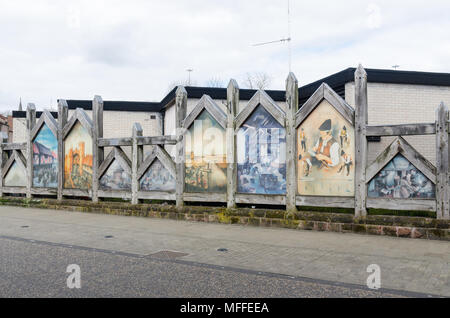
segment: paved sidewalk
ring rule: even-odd
[[[0,211],[0,236],[15,237],[144,255],[152,254],[164,250],[177,251],[189,254],[180,259],[202,263],[297,276],[361,285],[365,285],[368,274],[365,269],[371,264],[378,264],[381,268],[382,287],[392,289],[446,296],[450,296],[450,242],[417,240],[378,236],[369,236],[324,232],[315,232],[215,224],[195,223],[156,219],[117,216],[48,210],[30,209],[1,206]],[[217,252],[218,248],[226,248],[228,252]],[[110,239],[104,238],[113,235]]]

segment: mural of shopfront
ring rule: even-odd
[[[208,111],[203,110],[188,130],[186,144],[186,165],[185,192],[226,192],[227,181],[226,148],[225,142],[226,138],[225,129],[210,115]]]
[[[261,106],[257,106],[253,112],[239,129],[237,135],[237,151],[238,165],[237,169],[238,185],[238,192],[243,193],[266,194],[286,194],[286,135],[285,130],[265,108]]]
[[[40,130],[33,143],[33,187],[37,187],[56,188],[58,183],[57,177],[58,171],[57,139],[48,126],[44,124]]]

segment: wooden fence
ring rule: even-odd
[[[354,209],[356,217],[365,217],[369,208],[401,210],[435,211],[437,219],[449,219],[450,200],[449,177],[449,111],[443,103],[437,109],[435,123],[376,126],[368,126],[367,74],[360,65],[355,73],[355,108],[351,107],[326,84],[322,84],[306,103],[299,110],[298,83],[294,74],[290,73],[286,82],[286,106],[284,110],[263,91],[257,91],[244,108],[239,112],[239,89],[235,80],[231,80],[227,89],[227,103],[226,112],[208,96],[203,96],[191,113],[187,115],[187,92],[182,86],[176,90],[176,135],[144,137],[141,125],[137,123],[132,127],[131,137],[109,139],[103,138],[103,101],[98,95],[93,99],[92,120],[83,109],[76,109],[68,119],[68,105],[63,99],[58,102],[58,121],[46,110],[37,121],[35,106],[30,103],[27,108],[27,143],[2,144],[0,148],[0,194],[25,194],[27,198],[39,195],[56,196],[60,200],[66,197],[90,197],[95,203],[101,198],[119,198],[131,200],[132,204],[138,204],[140,200],[160,200],[175,201],[178,208],[186,202],[207,202],[226,203],[229,208],[235,208],[238,204],[285,205],[288,212],[295,213],[298,206],[344,208]],[[316,110],[324,100],[332,106],[354,131],[354,156],[352,160],[354,172],[354,193],[350,196],[310,195],[300,194],[298,187],[299,181],[299,140],[298,130]],[[283,165],[285,184],[280,193],[247,193],[239,190],[238,169],[238,136],[240,130],[257,110],[267,113],[274,125],[282,130],[283,146],[276,149],[285,149],[285,170]],[[187,155],[189,130],[204,111],[217,123],[217,129],[225,132],[223,149],[224,165],[223,171],[226,181],[222,191],[187,191],[186,179]],[[435,195],[431,198],[368,198],[368,184],[398,155],[404,156],[435,188]],[[436,168],[411,146],[403,137],[413,135],[436,135]],[[41,157],[52,162],[57,161],[57,178],[53,186],[33,184],[34,164],[41,164]],[[166,174],[163,181],[169,184],[173,178],[173,188],[145,190],[142,185],[142,178],[157,160]],[[101,185],[102,178],[115,161],[120,166],[119,173],[129,176],[131,180],[119,189],[106,189]],[[368,145],[367,138],[373,136],[383,137],[392,136],[398,137],[379,156],[374,162],[368,163]],[[35,146],[35,140],[45,125],[57,139],[57,147],[52,157],[48,148]],[[75,152],[65,153],[69,137],[77,124],[93,142],[80,143]],[[87,185],[84,189],[66,185],[71,173],[83,176],[82,181]],[[165,145],[175,145],[177,150],[173,159],[165,149]],[[144,146],[152,146],[152,151],[144,158]],[[131,158],[123,151],[122,147],[131,148]],[[105,148],[111,149],[105,159]],[[202,182],[204,175],[196,176]],[[21,184],[21,176],[26,179]]]

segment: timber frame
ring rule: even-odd
[[[299,127],[318,106],[325,100],[353,127],[355,126],[355,110],[333,90],[330,86],[325,83],[323,83],[297,112],[295,115],[295,121],[294,132],[295,136],[294,151],[296,155],[295,158],[298,158],[297,139],[297,130]],[[346,197],[342,196],[338,197],[334,196],[315,196],[299,195],[297,187],[297,172],[296,170],[295,181],[296,205],[301,206],[324,207],[330,207],[353,208],[355,203],[354,197]],[[295,164],[297,165],[297,161],[295,160]]]
[[[31,198],[36,195],[56,196],[60,202],[65,197],[86,197],[97,203],[100,198],[118,198],[130,200],[132,204],[139,204],[141,200],[175,201],[177,210],[182,212],[185,201],[198,202],[226,203],[228,208],[235,209],[239,204],[262,205],[285,205],[289,216],[298,213],[297,207],[317,207],[354,209],[354,219],[365,219],[369,209],[415,210],[436,212],[436,219],[450,219],[449,127],[450,123],[449,109],[442,103],[437,107],[435,122],[425,123],[369,126],[368,118],[367,73],[360,64],[355,73],[355,105],[354,109],[326,84],[322,84],[299,110],[298,81],[292,72],[286,78],[286,106],[284,110],[262,90],[258,90],[239,113],[239,87],[235,80],[230,80],[227,89],[227,100],[225,113],[209,95],[203,95],[191,112],[187,115],[187,90],[180,85],[175,91],[175,135],[144,136],[140,123],[135,123],[131,130],[131,137],[103,138],[103,99],[96,95],[92,101],[92,120],[82,108],[76,108],[69,120],[67,101],[58,99],[58,120],[49,112],[45,110],[37,120],[35,104],[28,104],[26,114],[27,131],[26,142],[0,144],[0,194],[21,194]],[[355,128],[355,197],[299,196],[297,186],[297,129],[324,99],[334,108]],[[237,192],[237,156],[236,137],[240,128],[260,104],[286,131],[286,194],[280,195],[245,194]],[[188,129],[204,109],[226,130],[227,191],[223,193],[185,193],[186,134]],[[436,199],[400,199],[368,198],[367,185],[397,154],[401,154],[436,186]],[[92,188],[88,190],[74,189],[64,189],[64,142],[76,123],[80,122],[92,139],[93,167]],[[33,142],[45,123],[58,140],[58,189],[32,187],[33,165]],[[176,179],[175,191],[141,191],[138,183],[157,158]],[[99,185],[100,179],[115,160],[131,175],[131,190],[118,190],[102,189]],[[436,135],[436,167],[414,149],[402,136]],[[367,164],[368,152],[367,137],[397,137],[372,163]],[[26,173],[26,187],[4,187],[4,179],[15,161]],[[165,149],[166,144],[177,147],[174,158],[169,155]],[[131,160],[120,147],[132,147]],[[152,146],[152,152],[144,159],[144,146]],[[113,148],[104,160],[106,147]]]
[[[187,130],[191,127],[196,119],[204,110],[208,112],[218,123],[226,132],[228,123],[227,114],[215,103],[211,97],[207,95],[203,95],[189,115],[182,121],[182,129],[186,135]],[[227,202],[227,193],[214,193],[204,192],[206,193],[198,192],[189,192],[183,191],[183,201],[188,202]],[[184,180],[183,181],[182,189],[185,189]],[[184,151],[186,146],[184,143]],[[187,138],[182,138],[185,140]],[[185,156],[185,152],[183,155]],[[185,161],[184,166],[185,168]]]
[[[286,114],[264,90],[258,90],[249,101],[245,107],[241,110],[235,119],[234,128],[235,137],[239,130],[245,122],[251,115],[258,106],[263,107],[286,131]],[[257,194],[241,193],[237,192],[235,195],[235,202],[239,204],[256,204],[279,205],[286,205],[286,195]],[[237,171],[234,177],[237,183]],[[234,145],[235,149],[236,152],[236,145]]]

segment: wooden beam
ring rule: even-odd
[[[31,190],[32,186],[33,178],[33,154],[32,133],[34,128],[36,124],[36,108],[34,104],[30,103],[27,108],[26,118],[27,122],[27,143],[26,166],[27,190],[26,194],[27,198],[31,198],[32,196]]]
[[[368,106],[367,83],[367,74],[362,65],[359,65],[355,73],[355,217],[367,217],[366,202],[367,196],[366,175],[366,171],[368,152],[367,134],[368,116]]]
[[[143,135],[143,131],[142,126],[138,123],[134,123],[132,131],[132,204],[138,204],[139,202],[138,194],[139,190],[139,180],[137,175],[139,167],[142,163],[143,157],[143,146],[138,145],[138,137],[141,137]]]
[[[317,196],[319,197],[311,196],[296,196],[296,203],[298,206],[319,207],[343,208],[354,208],[355,204],[355,199],[352,197],[331,197]]]
[[[417,124],[392,125],[374,126],[367,126],[367,136],[398,136],[421,135],[434,135],[436,132],[436,123],[421,123]]]
[[[100,96],[96,95],[93,100],[92,107],[93,124],[92,129],[92,135],[93,157],[93,165],[92,188],[92,201],[96,203],[98,200],[99,178],[101,177],[99,174],[99,165],[103,162],[104,158],[104,149],[98,146],[98,139],[103,137],[103,101]]]
[[[396,210],[415,211],[429,211],[433,212],[436,211],[436,200],[425,200],[403,199],[390,199],[382,198],[384,199],[376,198],[367,198],[367,208],[380,209]]]
[[[27,148],[27,144],[26,142],[24,143],[14,143],[2,144],[2,147],[3,151],[16,150],[26,150]]]
[[[298,81],[294,74],[290,72],[286,81],[286,101],[287,105],[286,112],[286,208],[287,212],[292,213],[297,212],[296,203],[297,185],[296,162],[297,151],[296,150],[296,137],[295,118],[299,104],[299,100]]]
[[[436,182],[437,180],[436,189],[436,210],[438,219],[450,219],[450,212],[449,214],[450,206],[450,191],[449,176],[450,178],[449,169],[449,126],[448,128],[449,112],[447,106],[442,102],[436,111],[437,122],[436,120],[436,161],[437,175]]]
[[[227,208],[236,208],[236,201],[235,197],[237,190],[237,168],[235,122],[235,118],[239,109],[239,87],[235,79],[231,79],[227,88],[227,132],[226,130],[227,138]]]
[[[177,169],[176,180],[176,205],[178,209],[182,208],[184,205],[184,200],[183,196],[185,184],[185,157],[186,159],[185,150],[185,135],[186,129],[183,128],[183,122],[186,117],[187,109],[187,92],[183,86],[179,86],[176,91],[176,133],[177,137],[176,152],[176,165]]]
[[[159,136],[145,137],[139,136],[137,139],[138,145],[176,145],[177,143],[177,136],[168,135],[166,136]]]
[[[112,138],[108,139],[104,138],[99,138],[98,141],[98,147],[106,147],[125,146],[132,146],[132,138],[127,137],[125,138]]]
[[[58,133],[57,137],[58,143],[58,185],[57,198],[60,202],[63,198],[64,176],[64,166],[65,156],[64,147],[63,130],[67,123],[68,115],[68,103],[64,100],[60,99],[58,102]]]

